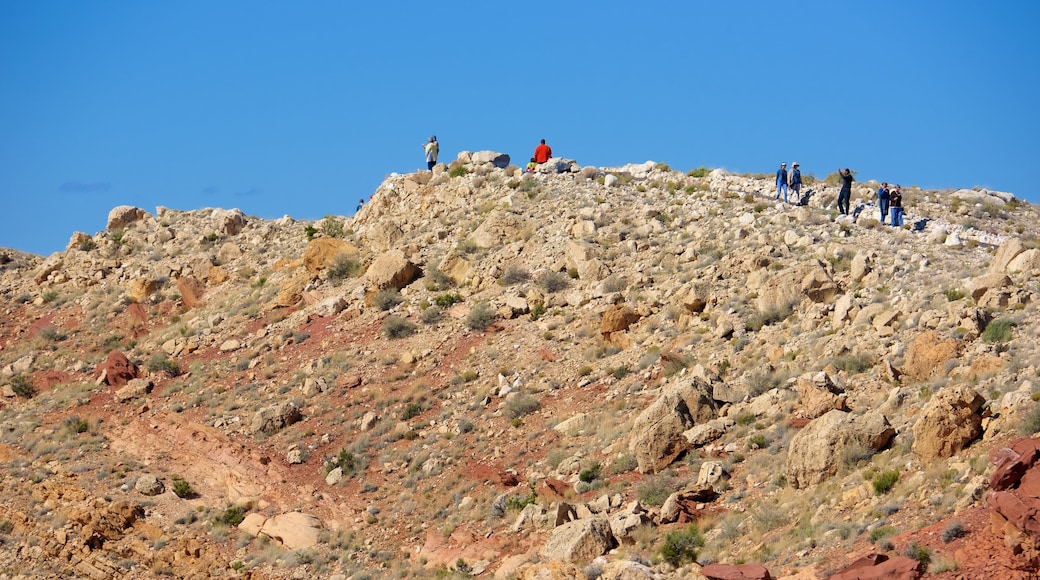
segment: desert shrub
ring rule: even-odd
[[[1012,329],[1014,322],[1005,318],[997,318],[988,323],[980,338],[985,342],[990,343],[1006,342],[1011,340],[1012,336]]]
[[[956,539],[967,535],[967,531],[960,522],[954,521],[947,526],[942,533],[941,538],[944,543],[948,543]]]
[[[692,525],[685,530],[672,532],[666,535],[659,552],[663,560],[676,567],[696,561],[697,549],[704,546],[704,539],[696,525]]]
[[[526,496],[516,495],[509,496],[506,501],[506,507],[511,510],[523,510],[527,505],[531,505],[537,503],[537,496],[534,483],[533,482],[529,484],[529,492]]]
[[[948,301],[953,302],[961,299],[965,297],[965,293],[959,289],[955,288],[947,288],[943,292]]]
[[[96,242],[91,238],[87,238],[80,242],[78,248],[82,251],[91,251],[97,247]]]
[[[638,462],[635,457],[626,453],[615,458],[610,467],[610,473],[615,474],[625,473],[636,469],[638,466]]]
[[[387,311],[402,303],[404,299],[400,292],[395,288],[388,288],[378,292],[373,298],[373,303],[380,311]]]
[[[331,281],[337,281],[358,276],[363,272],[363,267],[356,257],[348,253],[344,252],[335,256],[332,263],[326,270],[326,278]]]
[[[889,470],[877,474],[872,478],[872,485],[874,490],[877,495],[881,495],[889,492],[898,480],[900,475],[898,471],[894,470]]]
[[[440,306],[433,305],[423,310],[420,314],[421,321],[426,324],[432,324],[440,320],[443,314],[443,310]]]
[[[691,356],[683,355],[673,352],[661,357],[662,365],[662,370],[666,377],[670,377],[680,372],[684,369],[689,368],[695,361]]]
[[[540,274],[536,281],[539,286],[548,293],[554,293],[566,289],[570,284],[570,278],[565,272],[549,271],[545,271]]]
[[[745,329],[751,331],[759,331],[762,327],[774,324],[782,321],[788,318],[793,312],[793,305],[785,305],[754,313],[748,319],[745,324]]]
[[[434,299],[434,303],[441,308],[447,308],[454,304],[462,301],[463,300],[461,295],[457,293],[447,293],[436,296]]]
[[[904,550],[904,555],[920,562],[921,562],[926,568],[931,561],[931,552],[926,546],[922,546],[912,541]]]
[[[87,420],[82,419],[77,415],[71,415],[65,419],[64,424],[65,430],[71,434],[78,434],[86,432],[89,428],[89,424]]]
[[[498,283],[503,286],[511,286],[525,282],[530,279],[530,274],[524,267],[514,264],[509,264],[503,271],[501,275],[498,279]]]
[[[181,370],[176,362],[168,358],[167,354],[161,351],[153,354],[149,359],[146,366],[147,370],[151,373],[160,373],[165,374],[170,377],[175,377],[181,374]]]
[[[32,383],[28,377],[19,374],[12,377],[11,380],[11,387],[16,396],[24,398],[30,398],[34,396],[36,392],[35,386]]]
[[[173,484],[172,489],[176,496],[183,499],[190,499],[198,496],[193,488],[190,483],[181,478],[179,475],[172,475],[171,480]]]
[[[536,411],[540,406],[540,402],[535,398],[524,393],[520,393],[507,399],[505,406],[507,414],[512,418],[518,418]]]
[[[389,316],[384,321],[382,327],[382,331],[387,338],[394,339],[403,338],[412,335],[416,330],[416,325],[403,317],[395,316]]]
[[[324,234],[329,237],[343,237],[344,233],[343,223],[333,215],[326,215],[321,222],[321,229]]]
[[[457,165],[449,170],[449,176],[453,178],[460,177],[467,175],[470,171],[466,166],[462,165]]]
[[[754,397],[773,389],[781,387],[787,377],[784,373],[775,370],[767,366],[757,368],[748,374],[745,380],[748,390],[750,396]]]
[[[676,479],[665,475],[660,475],[646,478],[637,486],[636,491],[637,496],[642,504],[653,506],[661,506],[673,492],[677,489],[678,483]]]
[[[895,535],[897,530],[891,526],[881,526],[871,531],[870,536],[870,540],[872,543],[876,543],[880,540]]]
[[[624,277],[611,274],[602,282],[602,287],[605,292],[620,292],[626,289],[628,285],[628,280]]]
[[[838,356],[830,360],[830,364],[840,370],[844,370],[851,374],[858,374],[870,369],[874,365],[873,357],[867,354],[862,353],[854,354],[851,353]]]
[[[42,301],[45,303],[50,303],[56,300],[58,296],[57,292],[52,290],[45,292],[42,296]]]
[[[765,435],[760,433],[752,436],[748,439],[748,443],[751,448],[758,449],[764,449],[767,445],[768,441]]]
[[[1031,410],[1027,412],[1020,422],[1018,428],[1018,432],[1024,436],[1030,436],[1040,431],[1040,406],[1034,406]]]
[[[68,337],[53,324],[47,324],[39,330],[38,336],[48,341],[56,342],[61,341]]]
[[[432,292],[437,291],[442,291],[454,286],[454,281],[447,275],[433,266],[428,266],[424,272],[424,276],[426,289]]]
[[[496,314],[486,302],[480,302],[474,306],[467,316],[465,320],[466,325],[471,329],[478,330],[482,330],[488,326],[494,321]]]
[[[244,519],[244,509],[240,506],[235,505],[227,507],[224,512],[215,519],[216,523],[231,526],[235,526],[241,523]]]
[[[686,174],[689,177],[699,178],[708,176],[711,170],[704,166],[700,166],[699,168],[689,170]]]
[[[337,456],[325,463],[325,473],[327,474],[338,467],[345,476],[354,473],[360,469],[361,465],[361,461],[351,452],[345,449],[341,449]]]
[[[411,419],[420,415],[423,410],[423,405],[419,402],[414,402],[407,404],[401,415],[401,419],[405,421]]]
[[[590,483],[600,478],[601,474],[601,465],[597,462],[583,469],[579,472],[579,480],[586,483]]]

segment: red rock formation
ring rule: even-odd
[[[103,379],[109,386],[119,387],[123,386],[131,380],[139,377],[139,370],[137,366],[126,358],[124,354],[118,351],[112,351],[105,360],[96,367],[95,374],[96,380],[100,383]]]

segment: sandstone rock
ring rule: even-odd
[[[603,566],[600,574],[597,580],[653,580],[659,577],[652,568],[640,562],[629,560],[615,560],[607,563]],[[697,577],[692,577],[687,575],[683,577],[692,580],[698,580]]]
[[[124,205],[113,208],[109,213],[107,223],[106,230],[110,232],[123,228],[132,223],[141,220],[148,216],[147,212],[137,207]]]
[[[928,330],[918,335],[908,346],[903,373],[917,380],[926,380],[943,372],[943,366],[946,361],[956,358],[959,354],[961,344],[955,339],[942,340],[936,332]]]
[[[197,307],[202,304],[202,298],[205,291],[205,287],[203,283],[195,278],[188,276],[178,278],[176,284],[181,297],[181,301],[185,309],[192,309]]]
[[[335,264],[336,260],[342,255],[356,258],[360,252],[357,247],[339,238],[325,237],[311,239],[304,252],[303,264],[308,272],[315,275]]]
[[[251,423],[251,432],[254,434],[261,434],[270,435],[302,419],[302,415],[298,407],[292,402],[285,402],[279,405],[275,405],[263,408],[256,412]]]
[[[635,419],[629,445],[630,450],[636,459],[640,473],[655,472],[667,466],[687,448],[687,440],[682,434],[694,424],[685,401],[675,393],[668,393],[660,396]]]
[[[65,250],[67,252],[77,249],[92,240],[91,236],[82,232],[74,232],[70,238]]]
[[[791,441],[785,467],[788,479],[796,488],[803,488],[818,483],[835,474],[847,450],[861,449],[867,451],[876,451],[884,448],[895,435],[895,431],[881,413],[874,411],[858,416],[838,410],[833,410],[807,424]]]
[[[627,330],[630,325],[638,321],[641,317],[636,311],[629,307],[624,305],[616,305],[603,314],[600,325],[600,333],[603,335],[609,335],[615,332],[619,332]]]
[[[508,154],[491,151],[479,151],[471,154],[470,157],[472,163],[477,164],[489,163],[501,169],[506,168],[510,162],[510,157]]]
[[[230,263],[242,256],[242,249],[235,243],[228,242],[223,244],[216,254],[216,261],[217,265],[225,265]],[[206,274],[208,275],[210,270],[207,270]]]
[[[946,388],[933,395],[924,407],[913,428],[915,438],[912,449],[923,461],[932,461],[936,459],[949,457],[964,448],[972,441],[982,434],[982,418],[980,410],[985,402],[984,398],[966,385],[958,385],[953,387]]]
[[[157,280],[150,278],[138,278],[131,281],[128,291],[128,296],[132,301],[137,302],[143,301],[149,296],[156,292],[159,288],[159,284]]]
[[[99,383],[103,381],[110,386],[119,387],[126,385],[129,380],[136,379],[139,375],[139,371],[137,366],[126,358],[120,351],[111,351],[105,361],[96,367],[95,374],[96,379]]]
[[[309,272],[300,272],[285,280],[281,284],[277,295],[275,299],[274,307],[292,307],[300,303],[303,299],[303,293],[304,289],[311,281],[313,277]]]
[[[144,474],[139,477],[135,483],[135,490],[146,496],[154,496],[163,493],[165,490],[164,485],[153,474]]]
[[[399,289],[406,286],[423,274],[421,269],[407,259],[401,250],[392,250],[382,254],[375,259],[366,272],[365,279],[371,287],[377,290],[392,288]]]
[[[989,270],[992,273],[1003,273],[1008,271],[1008,265],[1020,254],[1025,251],[1025,247],[1021,240],[1013,237],[1004,242],[997,250],[991,263]]]
[[[977,302],[990,290],[996,288],[1001,288],[1012,285],[1012,281],[1006,274],[996,272],[990,273],[971,279],[968,284],[968,288],[973,299]]]
[[[1007,264],[1006,270],[1010,273],[1033,273],[1040,268],[1040,249],[1032,248],[1022,252]]]
[[[574,563],[585,563],[615,547],[617,543],[611,532],[610,525],[606,518],[595,517],[569,522],[557,527],[553,531],[551,536],[541,551],[542,558],[548,560],[561,560]]]
[[[153,387],[152,380],[140,378],[135,378],[128,381],[126,385],[120,388],[114,393],[113,398],[116,402],[121,403],[140,398],[150,393]]]
[[[277,543],[290,550],[298,550],[312,547],[318,543],[322,523],[317,517],[299,512],[287,512],[271,518],[264,522],[259,533],[266,535]]]
[[[710,564],[701,568],[701,573],[710,580],[773,580],[770,572],[763,566],[759,564]]]
[[[923,565],[918,561],[907,557],[899,556],[890,559],[886,554],[874,554],[861,558],[835,574],[830,576],[827,580],[917,580],[923,574]]]
[[[215,230],[220,233],[233,236],[239,234],[247,224],[247,220],[241,210],[237,209],[215,209],[211,217]]]

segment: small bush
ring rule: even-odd
[[[42,299],[43,303],[50,303],[56,300],[59,294],[55,291],[47,291],[42,295]]]
[[[457,293],[447,293],[436,296],[433,303],[442,308],[447,308],[454,304],[462,301],[463,300],[461,295]]]
[[[156,352],[150,358],[146,366],[147,370],[151,373],[162,373],[172,378],[180,375],[181,371],[178,364],[172,360],[163,352]]]
[[[412,402],[407,405],[402,413],[401,418],[402,420],[406,421],[415,417],[419,416],[423,411],[423,407],[421,403],[417,402]]]
[[[524,509],[527,505],[531,505],[537,503],[537,495],[535,491],[534,483],[530,483],[529,486],[530,490],[528,495],[524,496],[514,495],[507,497],[506,504],[507,509],[519,511]]]
[[[968,533],[961,523],[954,521],[949,524],[944,530],[941,536],[943,542],[947,543],[964,536]]]
[[[198,496],[193,488],[190,483],[184,480],[179,475],[173,475],[171,478],[173,484],[172,489],[176,496],[183,499],[190,499]]]
[[[540,408],[540,402],[532,396],[522,393],[516,395],[507,399],[505,406],[506,412],[511,418],[518,418],[531,413]]]
[[[700,168],[692,169],[686,173],[687,176],[697,178],[705,177],[709,175],[711,170],[703,166],[698,167]]]
[[[380,311],[387,311],[402,303],[404,299],[400,292],[395,288],[388,288],[378,292],[373,298],[373,303]]]
[[[898,480],[900,475],[898,471],[894,470],[890,470],[879,473],[875,475],[872,481],[872,485],[874,490],[877,495],[881,495],[889,492]]]
[[[344,476],[355,473],[361,467],[361,463],[353,453],[345,449],[341,449],[337,456],[333,459],[326,462],[325,467],[325,471],[326,475],[334,469],[340,468]]]
[[[594,464],[580,471],[579,476],[579,480],[583,482],[590,483],[600,478],[601,474],[601,467],[599,463],[594,463]]]
[[[877,543],[878,541],[896,534],[896,529],[891,526],[881,526],[870,532],[870,541],[873,543]]]
[[[29,378],[23,375],[15,375],[11,380],[11,386],[14,393],[19,397],[28,399],[34,396],[36,392],[35,386],[34,386]]]
[[[1018,428],[1018,432],[1024,436],[1031,436],[1040,431],[1040,406],[1034,406],[1031,410],[1027,412],[1019,424]]]
[[[904,555],[920,562],[921,562],[926,568],[931,561],[931,555],[930,551],[926,546],[922,546],[913,541],[904,549]]]
[[[991,321],[986,327],[981,336],[982,340],[987,343],[991,343],[1006,342],[1012,340],[1012,329],[1014,322],[1008,319],[1003,318],[999,318]]]
[[[420,317],[421,321],[426,324],[432,324],[440,320],[443,314],[443,311],[441,307],[434,305],[427,308],[421,312]]]
[[[511,264],[506,266],[498,280],[498,283],[503,286],[511,286],[525,282],[530,279],[530,273],[523,267],[515,264]]]
[[[496,314],[486,302],[480,302],[474,306],[465,319],[466,326],[474,330],[483,330],[495,320]]]
[[[965,293],[959,289],[955,288],[947,288],[943,292],[948,301],[953,302],[961,299],[965,297]]]
[[[669,532],[666,536],[664,542],[659,552],[663,560],[676,567],[696,561],[697,549],[704,545],[704,539],[696,525],[692,525],[684,531]]]
[[[384,321],[382,328],[383,333],[387,338],[396,339],[407,337],[415,333],[416,329],[416,325],[403,317],[395,316],[389,316]]]
[[[754,313],[750,316],[745,324],[745,329],[751,331],[759,331],[762,327],[774,324],[782,321],[786,319],[793,313],[793,308],[791,304],[785,306],[771,309],[761,312]]]
[[[449,172],[449,176],[453,178],[465,176],[469,173],[469,169],[463,165],[458,165],[458,166],[451,168]]]
[[[363,272],[363,267],[356,257],[351,254],[343,252],[339,254],[334,258],[332,264],[326,269],[326,278],[331,281],[337,281],[358,276]]]
[[[96,242],[91,238],[86,238],[79,244],[78,248],[82,251],[90,251],[96,248],[97,246]]]
[[[844,370],[851,374],[858,374],[870,369],[874,363],[872,356],[862,353],[857,354],[847,354],[836,357],[832,359],[830,364],[840,370]]]
[[[73,415],[66,418],[64,422],[65,429],[71,434],[78,434],[86,432],[89,428],[89,424],[87,420],[82,419],[77,415]]]
[[[244,519],[244,509],[240,506],[229,506],[221,515],[216,518],[216,523],[231,526],[235,526],[241,523]]]
[[[570,276],[563,272],[544,271],[540,274],[536,281],[539,286],[548,293],[553,293],[561,291],[569,287],[570,283]]]
[[[324,234],[329,237],[335,237],[333,238],[343,237],[344,233],[343,223],[335,216],[331,215],[326,215],[321,222],[321,229]]]
[[[667,499],[677,489],[677,481],[670,477],[662,475],[646,478],[637,486],[636,491],[637,496],[641,503],[651,506],[662,506]]]

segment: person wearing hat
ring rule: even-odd
[[[439,151],[439,147],[436,136],[431,136],[427,144],[423,144],[428,170],[432,170],[436,164]]]
[[[795,203],[799,205],[801,204],[801,196],[800,192],[802,181],[798,162],[793,162],[789,180],[790,190],[794,195]]]
[[[788,203],[788,185],[787,164],[782,162],[780,169],[776,172],[776,180],[777,192],[775,199],[779,199],[782,192],[784,198],[784,202]]]

